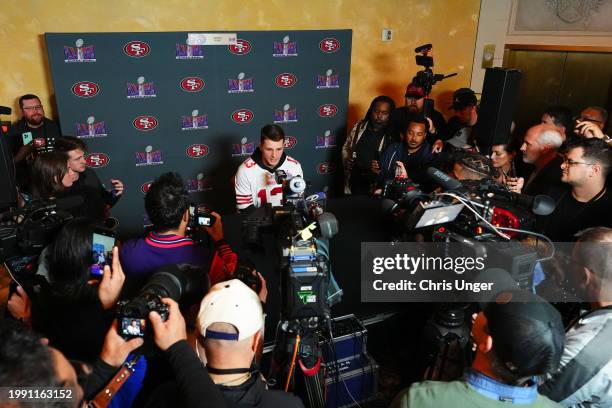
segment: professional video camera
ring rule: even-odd
[[[51,199],[31,202],[21,209],[12,209],[0,215],[0,262],[6,262],[12,273],[19,273],[27,264],[23,264],[22,259],[39,255],[43,248],[51,242],[53,238],[62,226],[73,218],[69,213],[58,209],[56,200]]]
[[[314,407],[324,407],[323,378],[320,370],[321,360],[320,340],[323,336],[322,331],[329,325],[331,305],[340,301],[341,292],[331,275],[328,240],[338,232],[337,220],[332,214],[325,212],[325,193],[320,193],[305,197],[304,193],[307,184],[300,176],[288,179],[284,173],[276,172],[276,188],[283,192],[281,204],[275,207],[269,202],[262,207],[254,209],[243,222],[245,241],[249,244],[261,243],[261,231],[268,229],[274,233],[280,256],[280,271],[282,304],[281,313],[268,383],[285,384],[285,392],[290,384],[294,384],[294,390]]]
[[[416,55],[416,64],[425,68],[424,70],[418,71],[412,81],[413,84],[424,89],[426,96],[429,95],[434,84],[447,78],[457,75],[457,73],[453,73],[448,75],[440,74],[434,74],[432,70],[434,63],[433,57],[428,55],[431,51],[433,47],[432,44],[426,44],[415,48],[414,52],[421,55]]]
[[[118,327],[119,334],[127,338],[136,337],[144,337],[147,333],[148,314],[152,311],[159,313],[163,320],[167,320],[168,314],[168,307],[160,300],[167,297],[186,305],[195,304],[206,292],[208,288],[208,277],[206,272],[201,268],[185,264],[173,265],[162,266],[153,274],[137,296],[130,300],[119,301],[117,305]]]

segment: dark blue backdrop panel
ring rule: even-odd
[[[103,182],[110,187],[110,178],[121,178],[126,187],[124,196],[111,212],[120,220],[119,233],[131,235],[140,233],[145,222],[143,199],[148,183],[164,171],[179,171],[195,201],[205,201],[221,212],[233,211],[234,205],[232,179],[236,169],[258,143],[260,127],[275,122],[285,129],[287,153],[299,160],[314,192],[326,187],[337,188],[340,180],[339,146],[346,133],[352,30],[238,32],[238,46],[186,46],[187,32],[141,33],[49,33],[45,35],[57,104],[63,134],[85,138],[89,150],[88,165],[95,168]]]

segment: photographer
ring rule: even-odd
[[[395,108],[395,102],[388,96],[378,96],[372,101],[364,118],[354,125],[342,149],[342,157],[345,173],[345,185],[344,190],[345,194],[366,195],[371,193],[371,187],[376,181],[380,168],[380,156],[391,140],[391,133],[388,126],[390,114]]]
[[[8,310],[16,317],[29,321],[29,310],[28,294],[31,301],[31,323],[33,328],[46,336],[52,345],[60,350],[69,357],[86,361],[93,361],[100,353],[104,339],[114,317],[113,309],[121,291],[125,277],[119,261],[118,248],[113,249],[112,268],[105,265],[101,281],[91,280],[89,270],[92,260],[92,235],[95,227],[89,219],[75,219],[63,227],[49,249],[48,260],[48,284],[42,285],[38,293],[27,293],[21,288],[9,298]]]
[[[197,330],[196,351],[204,360],[213,380],[227,401],[241,406],[258,407],[303,407],[302,402],[296,397],[285,392],[267,390],[264,379],[254,365],[256,356],[260,356],[263,343],[264,318],[261,301],[257,294],[242,282],[236,279],[214,285],[201,302],[196,324]]]
[[[169,264],[188,264],[204,267],[209,270],[209,277],[212,284],[225,279],[230,271],[234,269],[237,257],[224,240],[223,228],[220,216],[213,212],[214,224],[210,227],[203,227],[214,243],[214,253],[197,245],[192,238],[187,236],[187,228],[190,218],[190,202],[181,177],[176,173],[164,173],[152,183],[145,197],[145,208],[150,220],[153,224],[153,230],[146,237],[128,241],[123,244],[120,250],[123,268],[129,280],[142,282],[159,267]]]
[[[158,385],[145,406],[150,407],[173,407],[177,406],[189,408],[225,407],[229,406],[211,379],[206,367],[202,363],[187,342],[186,324],[177,304],[173,299],[165,298],[161,300],[168,306],[169,312],[168,318],[165,322],[157,312],[150,312],[149,317],[153,331],[155,343],[164,353],[170,365],[175,381]]]
[[[83,141],[77,138],[69,136],[64,136],[56,140],[56,150],[68,154],[68,165],[70,170],[78,174],[78,178],[73,185],[61,194],[62,197],[71,197],[76,196],[83,199],[83,204],[70,212],[77,216],[86,216],[96,220],[104,220],[108,215],[108,210],[116,204],[122,196],[124,188],[123,183],[117,179],[111,179],[112,188],[110,192],[103,186],[95,171],[86,166],[85,155],[87,151],[87,147]]]
[[[463,407],[501,407],[508,406],[537,407],[560,407],[558,405],[538,393],[537,386],[533,381],[533,376],[546,374],[555,371],[559,365],[564,343],[564,332],[560,314],[553,306],[529,292],[515,290],[502,292],[496,297],[496,301],[486,304],[483,312],[478,314],[473,324],[471,332],[476,352],[471,368],[467,369],[463,379],[450,382],[427,381],[413,384],[410,388],[400,392],[391,405],[392,408]]]
[[[612,393],[610,389],[610,379],[612,375],[612,350],[607,346],[612,331],[612,264],[609,260],[612,238],[612,228],[596,227],[581,232],[573,250],[571,267],[568,271],[575,288],[579,288],[584,300],[590,301],[590,310],[584,313],[572,323],[566,334],[566,344],[558,371],[550,373],[546,377],[546,382],[540,385],[539,392],[567,407],[571,406],[606,407],[612,406]],[[602,347],[602,340],[606,346]]]

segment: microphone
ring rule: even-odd
[[[442,171],[434,167],[428,167],[426,173],[430,179],[448,191],[456,191],[465,190],[464,185],[459,181],[453,178]]]
[[[554,211],[556,207],[556,203],[551,197],[544,195],[529,196],[524,194],[513,193],[516,203],[520,205],[522,204],[526,206],[524,207],[530,208],[533,213],[537,215],[544,216],[550,215]]]
[[[325,239],[330,239],[338,233],[339,229],[339,225],[337,220],[334,214],[326,212],[324,212],[317,217],[317,221],[321,232],[322,237],[327,238]]]

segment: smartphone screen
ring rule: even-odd
[[[126,337],[143,337],[145,333],[146,324],[146,320],[144,319],[133,317],[122,317],[120,320],[120,334]]]
[[[90,267],[91,276],[97,278],[101,278],[103,274],[103,269],[105,265],[110,264],[112,257],[112,251],[115,244],[115,237],[111,235],[107,235],[99,232],[93,232],[92,247],[93,256],[91,268]]]

